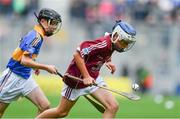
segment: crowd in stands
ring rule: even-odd
[[[123,19],[127,20],[131,22],[145,22],[148,24],[158,24],[162,21],[168,22],[179,23],[180,23],[180,1],[178,0],[71,0],[70,10],[69,10],[71,18],[79,20],[84,21],[88,28],[89,34],[90,32],[89,37],[92,38],[96,37],[94,31],[98,25],[102,26],[105,31],[109,31],[112,29],[109,29],[112,24],[112,19]],[[105,25],[101,25],[102,22]]]
[[[27,15],[31,12],[38,9],[39,1],[40,0],[0,0],[0,15],[3,16],[10,16],[14,14],[15,14],[22,17]]]

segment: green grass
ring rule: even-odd
[[[151,96],[143,96],[141,100],[139,101],[134,101],[126,100],[121,98],[117,98],[120,104],[120,109],[118,112],[116,117],[119,118],[180,118],[180,97],[166,97],[162,103],[160,104],[156,104]],[[11,104],[6,111],[4,117],[7,118],[34,118],[36,114],[37,109],[36,108],[31,102],[24,98],[20,100]],[[75,105],[69,114],[70,115],[66,118],[100,118],[103,116],[83,97],[81,97]],[[48,98],[50,101],[53,107],[59,104],[59,96],[57,95],[53,95],[55,96],[48,96]],[[164,104],[166,100],[170,100],[174,101],[175,105],[174,108],[169,110],[165,109]]]
[[[117,99],[120,105],[120,109],[117,114],[116,118],[180,118],[180,97],[165,97],[164,100],[161,104],[156,104],[152,96],[142,96],[142,99],[139,101],[133,101],[127,100],[123,98],[118,98],[121,96],[118,96]],[[38,83],[42,89],[46,94],[48,98],[51,103],[52,107],[54,107],[58,104],[60,99],[59,95],[63,85],[63,82],[58,78],[60,77],[49,75],[43,75],[39,76],[35,76],[35,78]],[[35,106],[29,101],[24,98],[12,103],[8,108],[5,113],[4,118],[34,118],[36,115],[37,110]],[[80,98],[72,109],[67,118],[101,118],[102,114],[97,111],[83,96],[82,98]],[[127,79],[115,80],[111,79],[111,81],[108,77],[107,83],[110,87],[127,92],[131,92],[130,81]],[[175,105],[173,109],[167,110],[164,106],[164,105],[167,100],[173,100]]]

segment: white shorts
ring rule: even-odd
[[[73,101],[79,98],[80,96],[90,94],[97,90],[99,87],[93,86],[89,86],[85,88],[79,89],[74,89],[69,87],[68,85],[64,84],[64,86],[62,90],[61,95],[69,100]],[[96,84],[100,85],[98,86],[102,86],[106,85],[106,84],[103,79],[103,78],[99,76],[96,80]]]
[[[31,75],[28,79],[25,79],[19,76],[14,73],[9,69],[6,69],[2,74],[0,77],[0,102],[8,103],[12,103],[10,102],[17,100],[19,97],[28,95],[32,90],[38,87],[38,85],[33,79]]]

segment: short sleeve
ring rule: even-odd
[[[103,40],[96,40],[92,41],[86,41],[82,42],[78,48],[77,47],[77,51],[79,51],[82,58],[83,57],[87,55],[96,54],[102,51],[107,45],[106,41],[105,40],[101,41]]]
[[[89,42],[84,41],[86,42],[82,42],[77,48],[77,51],[80,53],[81,57],[85,57],[84,56],[89,54],[90,52],[89,46],[91,46],[87,43]]]
[[[33,54],[35,54],[38,43],[40,40],[37,38],[36,37],[35,33],[31,32],[33,33],[30,33],[23,37],[22,39],[19,47],[22,48],[20,49],[24,51],[23,55],[24,54],[28,55],[26,54],[28,54],[32,57]]]

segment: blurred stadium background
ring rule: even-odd
[[[136,82],[141,86],[139,93],[144,98],[139,102],[131,102],[123,99],[119,99],[122,104],[118,117],[180,117],[180,105],[179,101],[180,93],[180,0],[0,0],[0,73],[4,70],[13,50],[16,48],[21,37],[31,29],[36,22],[36,19],[33,14],[42,8],[47,7],[58,11],[62,15],[63,23],[61,31],[57,34],[44,42],[43,47],[37,61],[42,63],[53,64],[58,67],[60,72],[64,73],[72,58],[72,54],[80,42],[85,40],[97,38],[104,35],[105,32],[111,32],[112,27],[115,22],[115,20],[120,19],[127,21],[135,27],[137,31],[137,41],[134,47],[129,51],[125,53],[113,55],[113,61],[117,68],[117,72],[112,76],[105,67],[102,68],[101,73],[111,87],[117,88],[124,91],[131,92],[131,83]],[[60,91],[62,83],[57,76],[50,75],[42,71],[40,76],[35,76],[38,82],[41,86],[54,106],[58,104]],[[36,109],[26,100],[20,100],[9,107],[5,117],[34,117]],[[80,108],[80,106],[76,106],[70,115],[70,117],[90,117],[92,116],[78,114],[82,111],[74,111]],[[97,115],[91,117],[100,117],[100,115],[97,111],[92,112],[91,107],[87,103],[88,107],[81,107],[83,108],[90,108],[88,114]],[[33,113],[16,113],[31,109]],[[148,110],[149,105],[158,110]],[[86,101],[83,100],[79,105],[86,105]],[[27,106],[20,107],[22,101]]]

